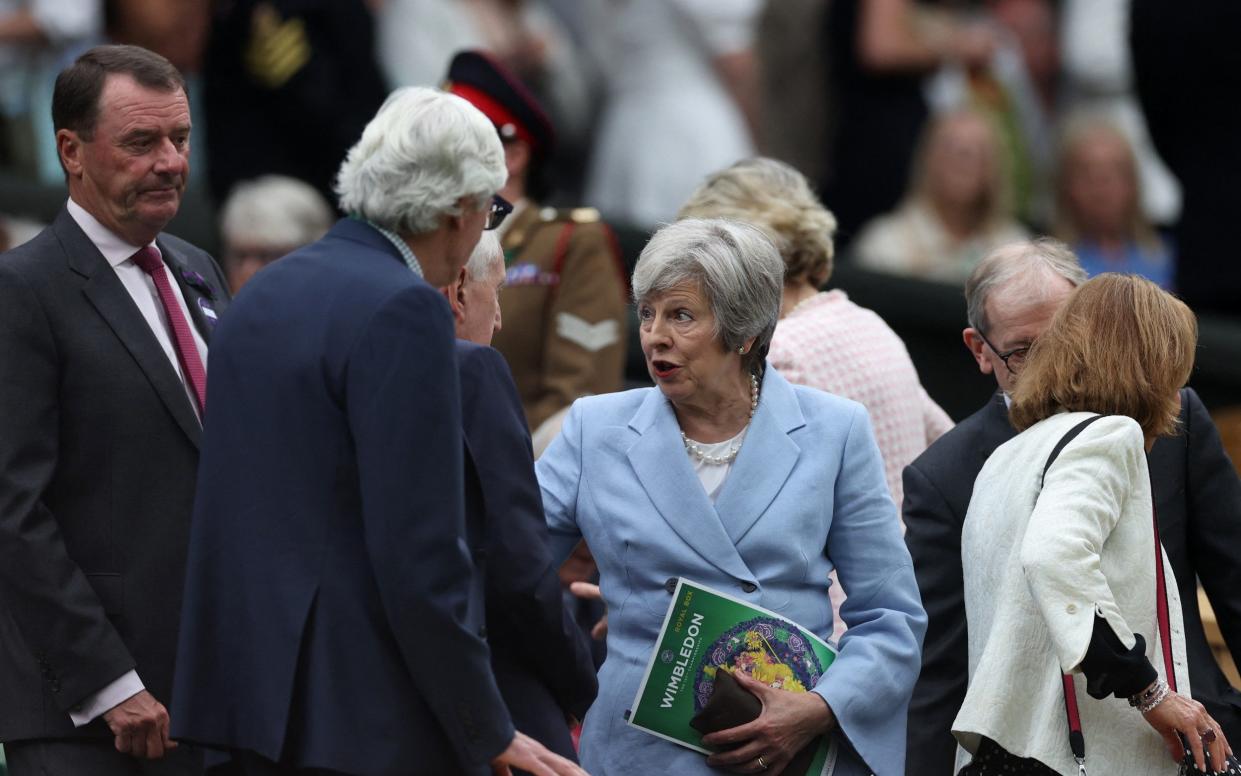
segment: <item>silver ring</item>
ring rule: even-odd
[[[1218,738],[1214,729],[1209,729],[1206,731],[1200,733],[1201,739],[1204,743],[1212,743]]]
[[[765,771],[769,767],[762,756],[758,756],[756,761],[760,768]]]

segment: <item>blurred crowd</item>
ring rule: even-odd
[[[1133,271],[1181,294],[1196,310],[1234,311],[1241,275],[1223,256],[1228,187],[1238,182],[1237,109],[1216,99],[1239,86],[1241,63],[1227,41],[1241,26],[1231,4],[1178,17],[1174,3],[1145,0],[337,0],[0,0],[0,168],[12,175],[60,183],[49,110],[53,76],[83,50],[104,40],[142,45],[167,57],[187,76],[194,113],[196,176],[224,221],[238,221],[230,197],[255,198],[255,180],[274,175],[304,182],[324,200],[313,205],[291,180],[263,195],[294,208],[334,206],[333,179],[344,152],[392,88],[442,84],[455,51],[485,49],[517,76],[543,108],[555,133],[541,149],[531,197],[543,204],[595,207],[612,226],[644,233],[669,220],[704,175],[757,153],[788,162],[810,179],[838,220],[842,259],[879,271],[959,284],[992,247],[1031,233],[1052,233],[1072,246],[1089,272]],[[242,280],[261,259],[295,247],[282,225],[270,237],[255,233],[256,217],[230,262]],[[34,234],[16,214],[1,222],[6,245]],[[1182,134],[1201,111],[1202,132]]]
[[[1077,701],[1091,724],[1093,764],[1139,776],[1240,766],[1227,742],[1241,739],[1241,701],[1211,651],[1241,656],[1241,478],[1191,379],[1200,312],[1237,314],[1241,279],[1228,230],[1241,214],[1241,142],[1239,4],[1185,9],[1162,0],[0,0],[0,306],[0,773],[108,776],[445,773],[791,773],[822,736],[837,734],[837,776],[1084,772]],[[641,733],[629,713],[678,580],[693,579],[836,640],[836,666],[796,691],[715,657],[701,712],[737,682],[747,715],[690,721],[711,757]],[[994,394],[957,424],[928,392],[896,325],[829,284],[838,264],[890,286],[962,290],[968,318],[959,338]],[[174,235],[187,211],[218,233],[219,252]],[[59,209],[41,213],[16,190],[47,192]],[[1208,638],[1199,601],[1213,606],[1219,634]]]

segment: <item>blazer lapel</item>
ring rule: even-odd
[[[805,422],[792,387],[775,370],[768,368],[764,377],[759,405],[733,467],[716,500],[715,509],[733,544],[739,543],[769,507],[791,473],[800,455],[800,448],[789,435],[791,431],[804,426]]]
[[[707,561],[729,575],[743,581],[755,581],[753,574],[745,564],[725,530],[699,482],[682,444],[678,425],[671,407],[658,389],[653,389],[628,424],[640,438],[627,450],[627,456],[641,484],[663,518],[677,535]]]
[[[70,268],[84,278],[83,292],[129,352],[175,420],[197,448],[200,441],[201,427],[185,389],[154,334],[115,273],[66,210],[62,209],[53,226],[65,252]]]
[[[179,286],[192,320],[204,342],[210,345],[210,337],[217,320],[219,311],[214,304],[215,300],[205,278],[189,269],[188,264],[180,253],[169,247],[161,240],[157,240],[157,244],[169,268],[171,274]],[[212,316],[206,314],[209,309]]]

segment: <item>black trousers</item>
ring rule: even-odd
[[[988,738],[983,737],[977,752],[969,764],[960,771],[958,776],[1057,776],[1056,772],[1041,762],[1032,758],[1021,758],[1010,753]]]
[[[9,776],[203,776],[202,754],[198,749],[183,744],[159,760],[141,759],[116,751],[111,740],[36,740],[5,743],[5,751]]]

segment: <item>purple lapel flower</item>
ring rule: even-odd
[[[186,283],[197,290],[207,299],[214,301],[215,297],[215,293],[208,283],[199,273],[183,268],[181,271],[181,276]]]

